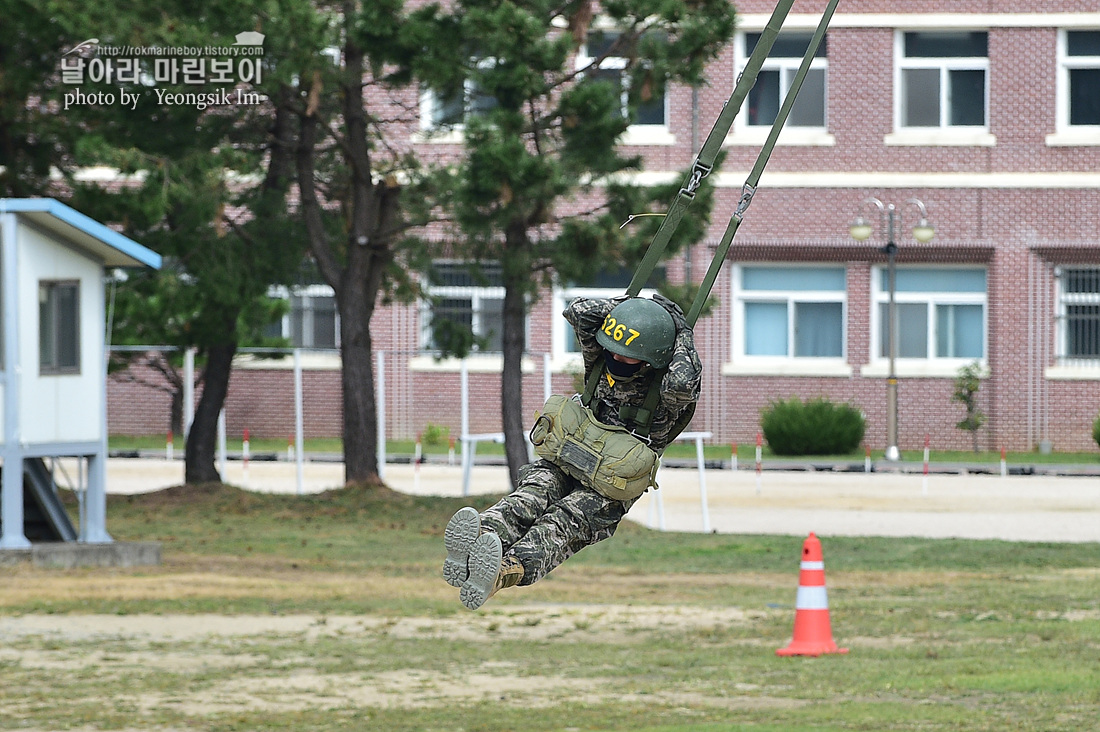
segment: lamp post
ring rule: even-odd
[[[888,404],[887,423],[887,446],[884,457],[891,462],[901,459],[898,444],[898,383],[896,373],[896,364],[898,341],[898,328],[896,298],[896,261],[897,245],[895,239],[895,222],[900,223],[900,213],[894,203],[884,203],[876,198],[868,198],[863,204],[872,204],[879,210],[881,222],[885,224],[887,244],[879,251],[887,255],[888,296],[887,327],[888,358],[887,393]],[[934,236],[934,229],[928,220],[924,203],[916,198],[907,200],[919,210],[920,218],[912,230],[913,237],[919,242],[928,243]],[[856,241],[864,241],[870,238],[874,232],[874,226],[860,214],[850,225],[850,234]]]

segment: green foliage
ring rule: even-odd
[[[973,449],[975,453],[979,451],[978,440],[978,432],[988,419],[978,407],[977,402],[977,395],[980,388],[983,370],[979,362],[975,362],[960,368],[954,383],[954,390],[951,401],[959,402],[964,405],[966,412],[965,418],[956,424],[957,428],[971,432],[973,440]]]
[[[431,446],[436,446],[448,444],[450,437],[450,428],[446,426],[429,423],[425,425],[421,434],[421,438],[424,445]]]
[[[1093,423],[1092,435],[1095,442],[1100,446],[1100,415],[1098,415],[1096,419]]]
[[[863,438],[865,430],[865,421],[860,411],[849,405],[837,405],[821,397],[804,403],[797,396],[785,401],[774,401],[762,412],[761,425],[764,436],[773,452],[779,455],[828,455],[845,454],[856,450]]]
[[[427,34],[410,28],[403,32],[409,72],[442,98],[472,87],[495,103],[466,109],[464,121],[464,155],[457,169],[436,173],[436,189],[448,192],[441,202],[458,226],[453,245],[466,260],[499,260],[504,266],[504,287],[529,301],[556,275],[562,281],[583,282],[593,271],[619,265],[636,266],[661,221],[657,218],[639,219],[637,224],[621,227],[631,214],[662,210],[673,198],[681,182],[646,189],[629,183],[620,175],[640,168],[640,158],[623,155],[616,145],[644,103],[663,93],[668,82],[701,83],[704,64],[718,54],[733,33],[734,10],[728,3],[712,0],[702,2],[626,0],[603,6],[601,12],[617,32],[603,34],[611,54],[628,60],[620,78],[577,69],[572,58],[592,32],[599,35],[588,3],[568,2],[555,5],[533,0],[501,4],[492,0],[460,0],[448,15],[434,9],[414,12],[416,18],[435,25],[437,31]],[[668,250],[669,255],[703,234],[709,217],[712,190],[704,186]],[[569,200],[583,200],[581,214],[558,219],[557,210]],[[517,324],[504,322],[505,334]]]

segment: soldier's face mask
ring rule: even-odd
[[[627,379],[636,375],[643,365],[643,362],[631,363],[626,363],[615,359],[613,354],[609,351],[605,351],[604,356],[607,369],[613,376],[619,379]]]

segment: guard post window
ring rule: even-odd
[[[900,127],[919,128],[984,127],[987,123],[988,33],[983,31],[923,31],[900,33],[898,101]]]
[[[39,281],[39,336],[40,374],[74,374],[80,372],[79,334],[79,281]]]
[[[747,122],[749,126],[772,126],[783,100],[795,76],[813,36],[812,32],[782,32],[777,37],[757,77],[756,82],[749,93]],[[827,36],[819,46],[786,123],[790,127],[824,128],[826,123],[826,55]],[[744,45],[743,65],[748,60],[760,39],[762,33],[747,33],[743,35]]]

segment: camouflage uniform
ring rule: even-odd
[[[540,579],[582,548],[612,536],[618,524],[634,502],[612,500],[585,486],[549,461],[539,460],[520,469],[520,482],[513,492],[481,514],[481,526],[499,536],[506,555],[511,553],[522,563],[524,572],[519,585],[529,585]],[[659,452],[667,445],[677,419],[694,406],[699,394],[701,367],[691,331],[678,307],[661,297],[659,302],[669,309],[678,328],[673,355],[662,383],[661,394],[651,425],[651,446]],[[640,406],[644,401],[655,371],[645,363],[634,376],[628,379],[601,378],[592,406],[598,419],[607,424],[634,427],[620,419],[619,406]],[[596,333],[612,309],[627,298],[609,299],[576,299],[562,313],[575,330],[582,352],[586,376],[602,364],[604,349],[596,342]]]

